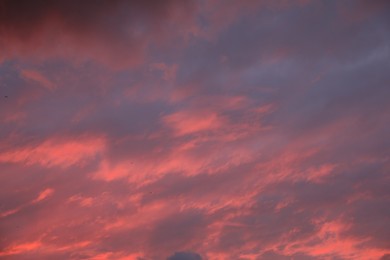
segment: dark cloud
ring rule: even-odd
[[[386,260],[390,259],[390,254],[386,254],[384,255],[379,259],[382,260]]]
[[[202,258],[199,254],[191,252],[176,252],[171,256],[166,259],[169,260],[202,260]]]
[[[262,260],[314,260],[317,258],[302,254],[284,255],[279,254],[272,251],[268,251],[264,253],[257,259]],[[336,259],[335,257],[334,259]]]
[[[143,52],[151,40],[163,42],[164,28],[163,24],[180,21],[185,24],[185,20],[191,17],[192,1],[126,1],[120,0],[108,1],[104,0],[92,1],[55,1],[41,0],[32,2],[23,0],[14,1],[2,0],[0,4],[0,18],[2,58],[30,54],[40,57],[44,56],[53,57],[67,57],[77,61],[77,55],[85,58],[89,58],[100,61],[104,61],[120,66],[121,63],[128,64],[138,63],[143,57]]]
[[[152,248],[159,248],[168,250],[172,250],[175,248],[182,248],[193,244],[194,243],[199,243],[199,239],[203,239],[201,238],[204,237],[204,232],[210,219],[206,219],[204,213],[200,211],[196,210],[189,210],[182,212],[175,212],[160,220],[156,223],[154,228],[150,235],[149,241]]]

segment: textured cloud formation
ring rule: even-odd
[[[390,254],[389,217],[390,95],[390,1],[373,0],[319,1],[224,1],[220,0],[202,1],[46,1],[0,0],[0,259],[135,259],[139,260],[258,259],[388,259]]]

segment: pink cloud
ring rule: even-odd
[[[0,255],[6,256],[24,253],[26,252],[33,251],[38,249],[42,246],[41,242],[37,241],[36,242],[26,243],[15,245],[8,248],[3,252],[0,253]]]
[[[53,90],[56,88],[53,82],[52,82],[40,73],[40,72],[32,70],[22,70],[21,75],[26,79],[30,81],[36,82],[41,85],[45,88],[49,90]]]
[[[200,113],[188,111],[188,112],[184,111],[178,112],[164,117],[163,121],[169,126],[179,135],[184,135],[191,134],[199,132],[216,130],[223,125],[223,118],[217,114],[213,112],[209,113],[205,111]]]
[[[47,140],[42,143],[35,146],[30,146],[22,147],[1,153],[0,154],[0,161],[4,163],[20,163],[28,165],[37,164],[47,167],[54,167],[58,166],[63,167],[68,167],[78,163],[82,163],[100,153],[104,150],[104,140],[101,138],[91,138],[87,137],[79,140],[67,140],[55,139]]]
[[[37,203],[41,201],[46,199],[54,193],[54,190],[50,188],[48,188],[46,189],[41,192],[40,193],[38,197],[33,201],[33,203]]]

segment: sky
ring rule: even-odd
[[[164,1],[100,0],[0,0],[0,259],[15,260],[78,259],[117,260],[288,260],[388,260],[390,256],[390,0],[168,0]]]

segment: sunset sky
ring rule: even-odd
[[[256,260],[390,260],[390,0],[123,0],[0,0],[0,259],[13,260]]]

